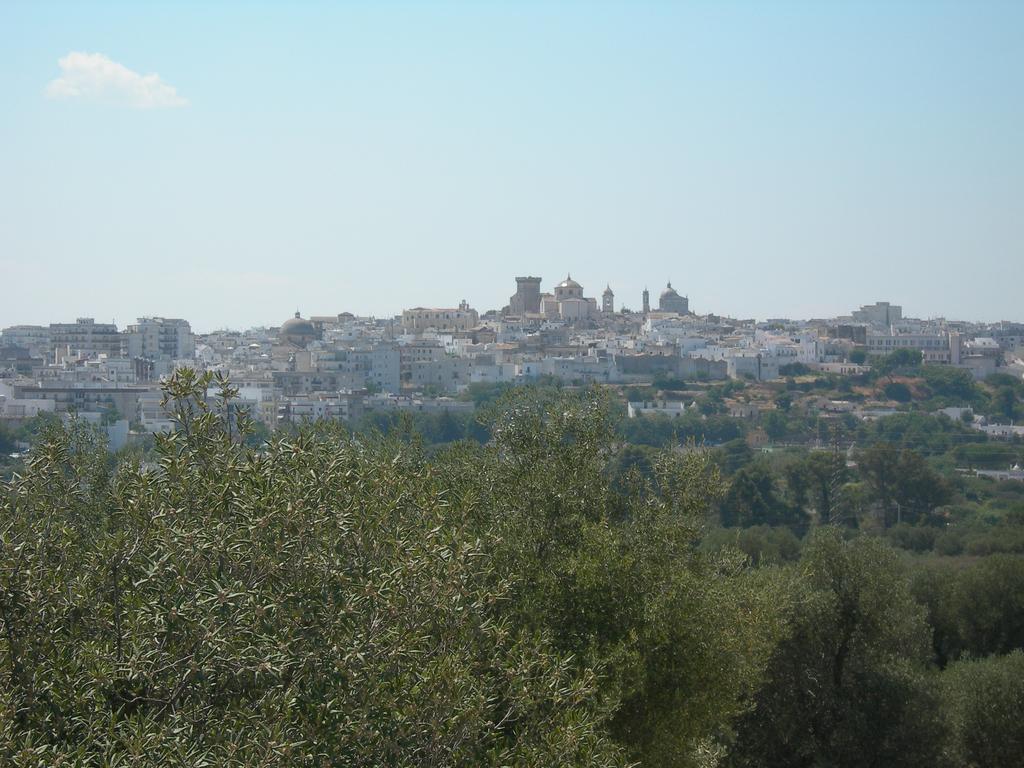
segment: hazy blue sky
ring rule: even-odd
[[[669,277],[696,309],[751,317],[832,315],[878,299],[900,302],[911,315],[1024,321],[1024,2],[637,2],[265,3],[49,2],[3,0],[0,11],[0,326],[93,317],[125,324],[144,314],[186,317],[198,330],[278,323],[293,312],[391,314],[413,305],[501,307],[513,291],[515,274],[542,275],[546,289],[570,271],[593,296],[610,283],[619,303],[638,309],[645,283],[656,297]]]

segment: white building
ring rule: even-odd
[[[58,362],[68,355],[97,356],[103,353],[110,357],[117,357],[121,355],[122,337],[113,323],[96,323],[93,318],[78,318],[75,323],[54,323],[49,326],[50,341]]]
[[[659,400],[655,401],[648,401],[628,402],[627,407],[627,412],[628,418],[635,418],[639,416],[653,415],[666,416],[672,418],[677,418],[683,416],[686,411],[686,406],[684,402],[680,401],[672,401]]]
[[[9,384],[0,381],[0,418],[16,420],[32,418],[43,412],[51,413],[55,412],[56,402],[52,399],[18,397],[15,388]]]
[[[318,393],[287,398],[280,401],[277,411],[278,420],[283,423],[298,423],[321,420],[336,420],[351,421],[359,418],[364,411],[365,396],[363,392],[340,391],[332,393]]]
[[[543,375],[558,378],[569,383],[616,382],[620,379],[614,356],[582,355],[569,357],[547,356],[538,361],[524,363],[521,368],[522,376],[532,378]]]
[[[951,340],[948,334],[938,331],[896,332],[890,331],[882,332],[869,330],[866,340],[868,352],[877,355],[888,354],[899,349],[904,349],[921,351],[924,363],[950,363]]]
[[[137,323],[126,327],[125,334],[125,351],[128,358],[143,358],[167,364],[175,360],[190,360],[195,355],[195,343],[190,325],[186,320],[174,318],[150,317],[138,318]],[[157,371],[158,375],[170,371]],[[168,369],[173,366],[165,365]]]
[[[309,391],[306,382],[318,389],[346,389],[355,390],[370,386],[386,392],[399,392],[401,385],[401,354],[398,345],[383,342],[367,347],[351,347],[317,351],[313,364],[315,370],[312,374],[296,378],[295,383],[304,391]],[[317,385],[318,379],[323,379],[324,386]],[[317,374],[327,374],[318,378]]]
[[[566,279],[555,286],[553,295],[546,294],[542,296],[542,312],[549,318],[558,318],[567,322],[574,322],[588,319],[597,316],[598,310],[596,299],[584,297],[582,285],[567,275]]]
[[[980,425],[977,428],[992,438],[1009,440],[1015,437],[1024,438],[1024,426],[995,424],[997,425]]]
[[[175,423],[166,409],[161,403],[163,395],[159,390],[151,390],[138,394],[138,421],[144,431],[151,432],[170,432],[176,427]]]
[[[471,330],[479,325],[479,313],[474,309],[470,308],[467,302],[463,301],[458,308],[428,308],[420,307],[403,310],[401,321],[402,329],[408,333],[421,333],[428,330],[441,331],[460,331]]]
[[[758,381],[764,381],[779,378],[779,358],[759,352],[743,351],[738,350],[724,357],[727,365],[727,375],[731,378],[748,378]]]
[[[44,358],[50,354],[51,346],[51,339],[49,327],[28,325],[17,325],[4,328],[0,337],[0,345],[21,347],[28,350],[33,357]]]
[[[860,375],[868,372],[872,369],[870,365],[863,365],[847,362],[828,362],[814,364],[812,368],[821,372],[842,375]]]
[[[888,302],[877,302],[872,305],[865,305],[852,313],[852,317],[855,322],[882,328],[888,328],[902,320],[902,307],[898,305],[893,305]]]

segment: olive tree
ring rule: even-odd
[[[0,693],[0,760],[10,765],[525,765],[624,765],[622,751],[603,732],[604,713],[596,705],[597,671],[570,657],[542,627],[517,624],[505,609],[516,589],[496,553],[501,547],[469,519],[474,505],[459,502],[445,475],[407,442],[341,440],[310,432],[272,441],[262,451],[246,447],[247,416],[236,408],[230,384],[186,370],[167,383],[165,399],[178,427],[156,441],[156,466],[122,466],[111,473],[101,445],[84,427],[52,434],[40,445],[24,476],[15,477],[0,490]]]

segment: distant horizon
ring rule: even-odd
[[[143,315],[183,317],[200,329],[265,325],[301,309],[389,317],[415,305],[454,306],[464,298],[481,310],[505,305],[517,274],[541,274],[549,287],[570,271],[594,297],[610,282],[618,304],[638,309],[645,283],[655,297],[669,278],[695,310],[744,318],[837,316],[886,297],[911,315],[991,322],[1020,318],[1024,263],[1024,88],[1024,3],[1001,0],[834,4],[796,2],[396,3],[195,3],[56,2],[0,4],[0,211],[0,274],[5,290],[0,325],[54,323],[102,312],[125,325]]]
[[[186,315],[169,313],[163,314],[149,312],[133,315],[130,320],[108,319],[99,315],[89,313],[34,322],[3,322],[0,329],[17,325],[34,326],[47,326],[52,323],[72,323],[81,318],[90,318],[99,323],[113,322],[120,331],[144,317],[176,318],[188,321],[194,334],[201,335],[223,331],[245,331],[254,329],[278,327],[298,311],[303,318],[332,317],[348,312],[357,317],[385,320],[400,317],[404,310],[416,308],[456,308],[462,299],[447,303],[421,303],[407,306],[390,313],[368,312],[356,312],[344,308],[337,311],[308,311],[300,304],[280,319],[248,324],[230,324],[201,327]],[[889,299],[866,300],[842,311],[802,316],[780,313],[758,316],[693,307],[691,298],[691,314],[699,316],[711,315],[744,321],[767,322],[774,320],[805,321],[846,317],[859,308],[881,302],[887,302],[902,309],[904,319],[930,321],[960,322],[981,324],[1012,323],[1024,323],[1024,319],[1004,318],[989,320],[943,314],[925,315],[916,313],[897,300]],[[639,293],[635,304],[621,302],[618,292],[611,285],[615,298],[615,312],[628,309],[635,313],[643,312]],[[462,297],[468,301],[470,307],[482,315],[490,311],[501,311],[508,303],[507,299],[499,306],[477,306],[469,297]],[[658,296],[663,287],[656,290],[650,288],[652,311],[657,311]],[[593,294],[583,281],[585,295],[600,299],[600,291]],[[542,292],[549,293],[546,282],[541,285]],[[564,276],[552,281],[551,286],[562,280]]]

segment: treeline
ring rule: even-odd
[[[694,407],[677,417],[650,415],[627,419],[623,402],[613,407],[618,439],[631,445],[664,448],[693,442],[699,445],[718,446],[733,440],[746,439],[754,431],[762,430],[769,441],[797,445],[829,444],[838,427],[844,447],[855,443],[863,448],[883,441],[913,449],[929,458],[943,457],[947,466],[961,465],[982,468],[1001,468],[1024,456],[1024,446],[1018,441],[992,441],[985,433],[943,416],[917,411],[902,412],[874,421],[862,421],[849,414],[826,418],[794,406],[795,391],[785,382],[776,385],[775,409],[766,411],[755,420],[730,416],[725,400],[743,392],[747,385],[739,381],[707,386],[699,392],[669,392]],[[417,433],[427,444],[443,444],[465,439],[487,442],[494,404],[516,388],[510,385],[476,385],[463,397],[477,405],[477,412],[448,412],[423,413],[371,412],[347,427],[354,433],[406,431]],[[633,387],[626,394],[627,399],[652,399],[664,392]],[[528,387],[531,392],[561,393],[563,387],[551,383]],[[843,394],[829,389],[837,382],[821,378],[822,396],[839,397]],[[804,382],[794,387],[812,388],[815,384]]]
[[[698,409],[677,418],[653,415],[621,420],[620,431],[623,439],[632,444],[653,447],[666,447],[690,441],[715,446],[731,440],[748,437],[754,431],[762,430],[769,443],[804,446],[829,445],[838,429],[844,449],[852,444],[864,447],[881,442],[889,442],[918,451],[927,457],[943,458],[948,467],[1003,468],[1024,456],[1024,445],[1018,440],[992,440],[983,432],[942,415],[915,411],[899,412],[871,421],[863,421],[850,414],[823,417],[817,413],[808,413],[789,405],[764,412],[756,419],[735,418],[717,411],[708,413],[699,409],[708,407],[705,401],[698,401]],[[784,392],[775,399],[785,402]]]
[[[322,423],[251,446],[249,418],[233,409],[230,384],[183,370],[164,389],[179,429],[155,439],[156,462],[111,464],[92,430],[51,428],[35,446],[29,465],[0,491],[0,731],[0,761],[9,765],[549,766],[1019,766],[1024,727],[1018,716],[1024,685],[1019,635],[1009,629],[980,633],[951,612],[1009,571],[968,583],[973,572],[914,574],[888,544],[840,525],[812,525],[791,565],[763,556],[757,565],[735,547],[708,540],[729,491],[718,457],[706,450],[624,453],[616,407],[599,392],[515,389],[489,410],[486,445],[469,439],[431,448],[412,430],[350,432]],[[216,384],[222,396],[209,403],[203,395]]]
[[[748,448],[745,456],[741,445],[732,453],[719,452],[727,466],[742,462],[732,475],[729,491],[720,506],[720,519],[724,526],[787,525],[804,531],[811,521],[822,523],[838,522],[855,527],[865,525],[887,529],[898,523],[940,525],[946,523],[944,507],[953,499],[954,486],[929,466],[920,454],[910,449],[900,449],[890,443],[878,443],[864,450],[853,452],[851,461],[846,452],[825,450],[805,452],[780,458],[776,461],[752,458]]]
[[[1024,416],[1024,381],[1001,371],[988,376],[983,385],[979,384],[968,370],[945,365],[925,365],[920,351],[901,349],[888,354],[869,358],[872,369],[869,373],[851,378],[851,384],[878,384],[890,398],[899,402],[917,402],[927,410],[951,406],[969,406],[978,414],[1000,422],[1011,422]],[[901,379],[911,379],[909,384]]]

